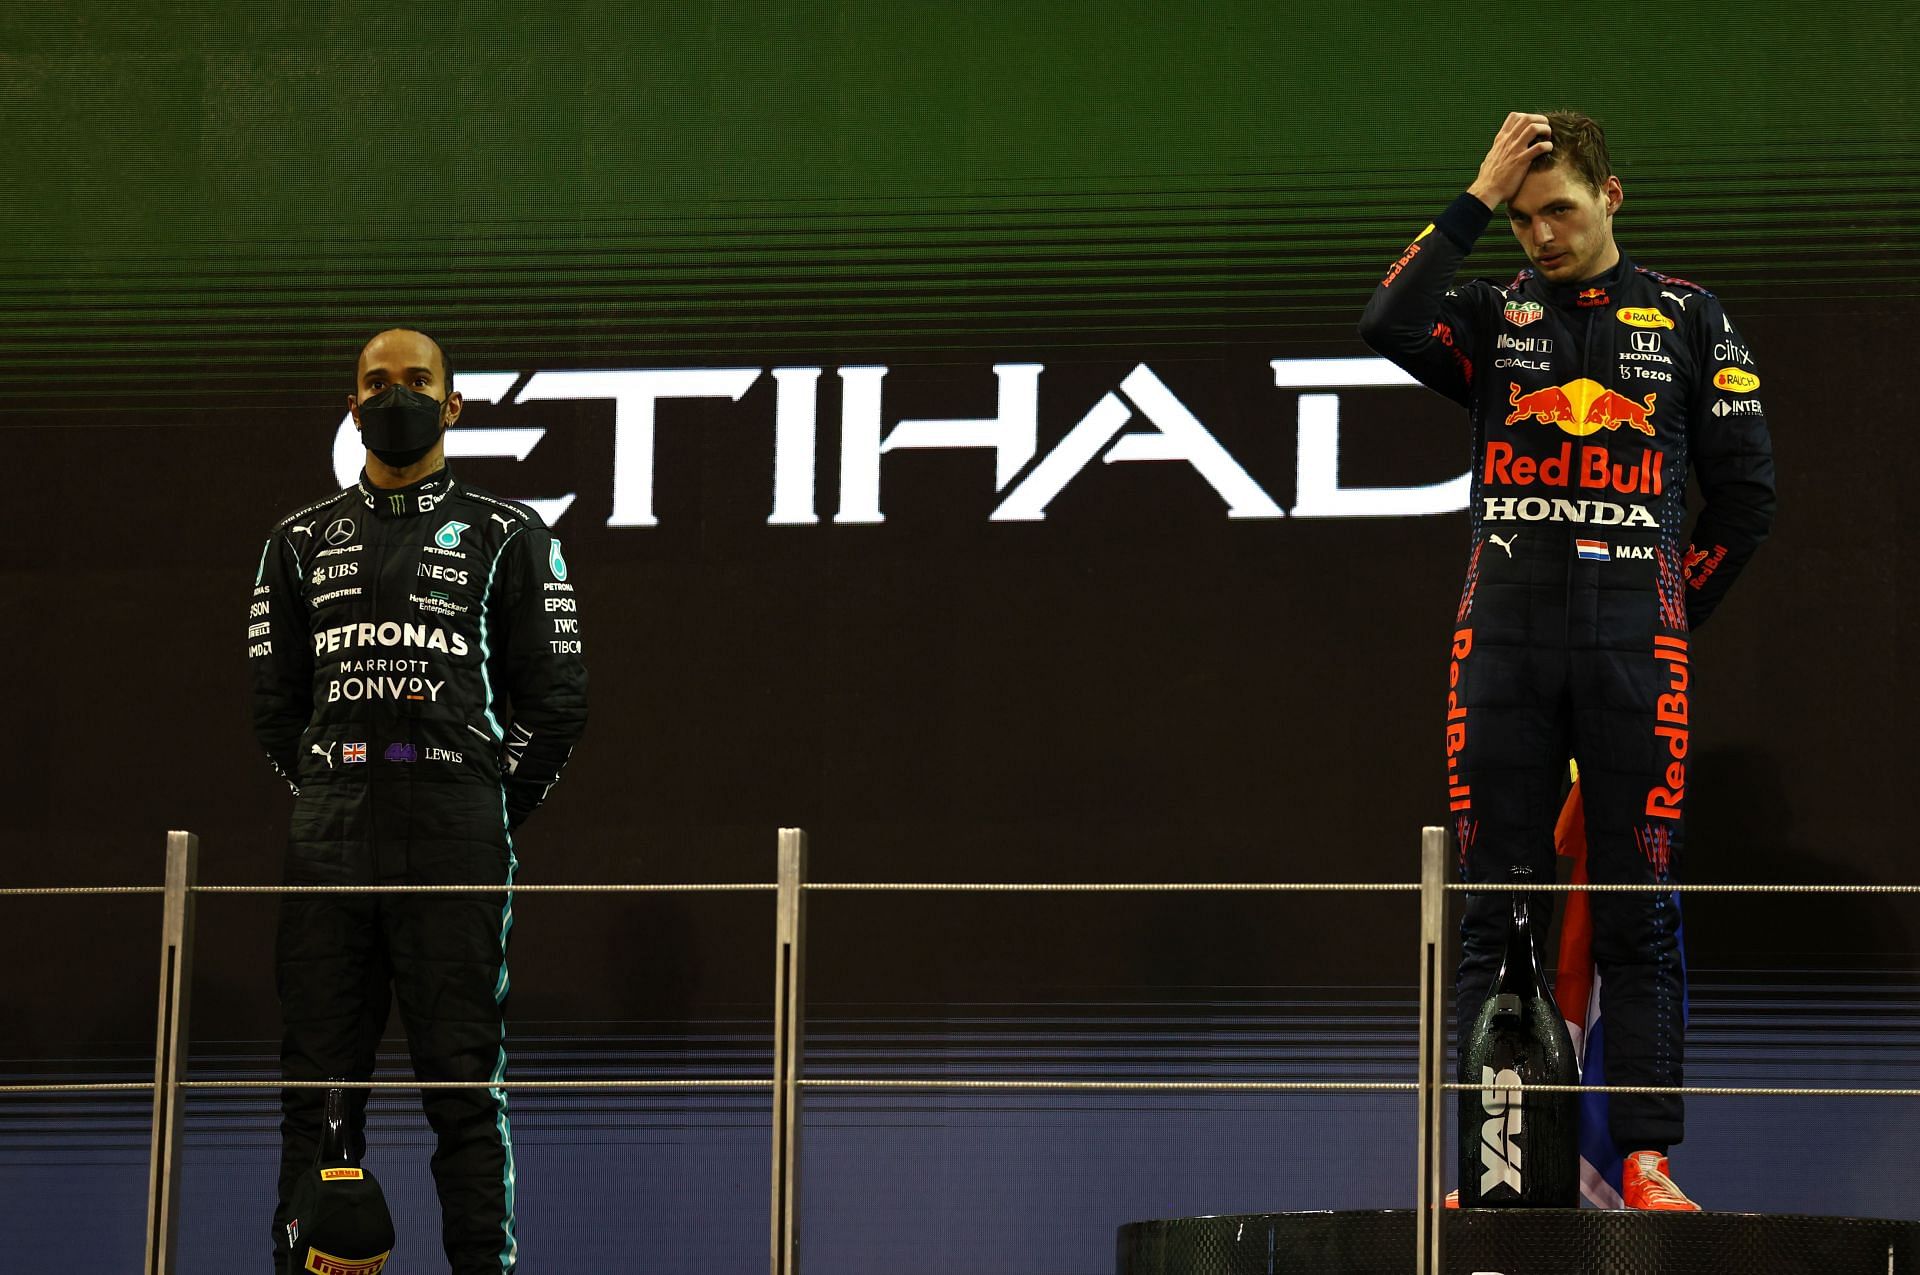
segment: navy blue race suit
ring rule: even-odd
[[[1463,194],[1397,260],[1366,306],[1360,334],[1372,348],[1469,411],[1472,420],[1471,545],[1451,650],[1446,735],[1448,795],[1467,881],[1504,881],[1520,865],[1544,882],[1554,879],[1553,833],[1568,756],[1577,760],[1585,800],[1590,877],[1597,882],[1667,882],[1677,870],[1690,762],[1691,632],[1709,616],[1768,532],[1775,506],[1772,454],[1753,356],[1713,295],[1696,285],[1621,261],[1600,277],[1562,287],[1525,270],[1505,289],[1480,280],[1455,285],[1455,274],[1492,215],[1472,194]],[[1683,1080],[1685,977],[1677,897],[1663,892],[1591,895],[1610,1084],[1676,1086]],[[1486,996],[1502,953],[1508,895],[1468,898],[1457,992],[1463,1020]],[[1610,1107],[1613,1138],[1622,1149],[1663,1148],[1682,1140],[1683,1108],[1679,1097],[1615,1095]],[[1689,467],[1705,499],[1690,539],[1682,531]]]
[[[532,511],[456,481],[444,470],[403,490],[376,489],[365,480],[282,520],[265,543],[253,591],[248,628],[255,731],[274,767],[296,790],[285,876],[287,884],[511,884],[516,864],[511,835],[553,785],[585,726],[586,686],[576,596],[560,544]],[[288,1080],[369,1079],[394,996],[420,1080],[499,1081],[505,1066],[503,1022],[511,893],[485,895],[288,895],[282,900],[277,945],[277,982],[284,1015],[282,1070]],[[421,1101],[439,1142],[432,1164],[442,1208],[444,1244],[455,1275],[514,1268],[514,1156],[504,1089],[427,1090]],[[282,1098],[282,1157],[275,1257],[284,1255],[287,1202],[295,1178],[312,1164],[321,1127],[323,1090],[286,1089]],[[350,1091],[350,1128],[364,1146],[365,1090]]]

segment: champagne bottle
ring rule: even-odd
[[[1574,1093],[1521,1093],[1513,1087],[1522,1084],[1577,1084],[1580,1078],[1571,1039],[1539,966],[1524,895],[1516,891],[1504,958],[1491,992],[1473,1019],[1460,1054],[1460,1080],[1477,1088],[1459,1092],[1459,1182],[1462,1207],[1579,1207],[1577,1097]]]
[[[326,1091],[320,1135],[314,1166],[297,1180],[289,1201],[287,1273],[297,1275],[312,1271],[352,1270],[358,1275],[377,1275],[392,1250],[394,1239],[392,1220],[375,1175],[361,1166],[360,1142],[350,1131],[344,1082],[336,1081]]]
[[[322,1135],[317,1161],[320,1168],[337,1167],[358,1167],[359,1160],[349,1150],[344,1090],[330,1087],[326,1092]]]

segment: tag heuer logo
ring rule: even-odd
[[[1542,305],[1536,302],[1509,301],[1505,306],[1504,317],[1509,322],[1523,327],[1542,318],[1544,313]]]

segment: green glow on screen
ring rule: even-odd
[[[0,159],[13,181],[0,221],[0,401],[41,392],[51,367],[82,370],[93,389],[192,390],[191,362],[210,346],[239,346],[288,390],[315,387],[364,333],[403,316],[457,342],[467,365],[635,364],[808,354],[871,357],[1063,347],[1144,350],[1244,341],[1324,347],[1343,340],[1382,266],[1467,180],[1506,109],[1574,106],[1603,119],[1629,195],[1619,237],[1635,259],[1708,283],[1748,316],[1910,297],[1916,254],[1912,10],[1887,4],[1694,6],[1568,8],[1548,49],[1511,7],[1346,4],[1313,13],[1265,3],[699,5],[559,7],[469,3],[406,31],[386,5],[259,6],[224,0],[204,5],[10,6],[0,18]],[[1503,279],[1520,261],[1495,233],[1471,268]]]

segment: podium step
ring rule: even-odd
[[[1920,1221],[1706,1212],[1691,1214],[1559,1209],[1521,1210],[1448,1210],[1442,1221],[1446,1275],[1920,1275]],[[1413,1210],[1226,1215],[1129,1223],[1118,1228],[1118,1275],[1410,1275],[1414,1268],[1415,1231]]]

